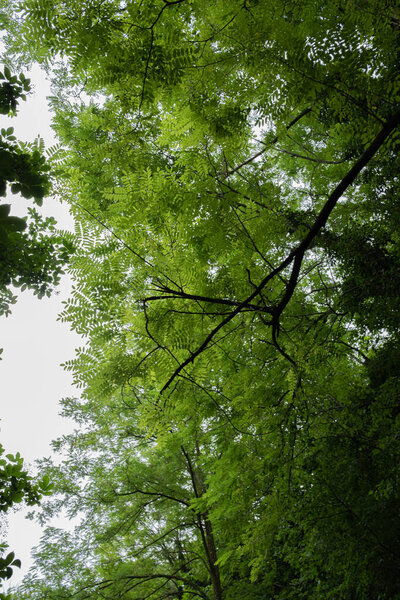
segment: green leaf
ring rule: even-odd
[[[21,560],[19,559],[15,559],[11,564],[16,567],[21,568]]]
[[[4,565],[6,566],[10,565],[15,558],[15,556],[14,552],[10,552],[5,558],[4,561]]]

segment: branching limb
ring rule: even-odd
[[[137,493],[145,495],[154,496],[171,500],[189,507],[190,503],[184,500],[175,497],[169,494],[158,492],[153,492],[136,488],[128,492],[118,492],[114,491],[114,494],[119,497],[131,496],[137,494]]]
[[[272,141],[268,144],[266,148],[264,148],[251,157],[240,164],[228,172],[227,175],[228,176],[232,175],[243,167],[251,163],[268,150],[269,146],[277,143],[279,138],[275,136]],[[296,117],[286,126],[286,130],[288,130],[292,127],[302,118],[306,115],[310,113],[313,107],[309,107],[304,110]]]
[[[186,293],[182,291],[165,288],[164,288],[168,295],[152,296],[146,297],[141,301],[145,303],[150,301],[182,298],[180,299],[192,300],[214,304],[218,304],[232,306],[242,306],[247,309],[254,311],[271,313],[271,309],[264,308],[256,304],[247,303],[244,306],[242,302],[228,299],[207,297],[199,295]]]
[[[299,246],[290,254],[288,258],[292,255],[294,262],[290,279],[283,297],[276,309],[276,314],[278,318],[285,308],[293,295],[298,279],[302,262],[306,251],[309,247],[314,239],[325,226],[330,215],[339,200],[346,190],[354,181],[361,171],[369,162],[386,140],[400,123],[400,110],[389,119],[370,145],[337,186],[330,195],[311,228]]]
[[[386,140],[400,124],[400,110],[389,119],[370,145],[329,196],[314,223],[301,243],[289,253],[287,257],[261,281],[254,291],[214,328],[207,336],[195,352],[191,353],[189,357],[179,365],[159,392],[161,396],[184,368],[193,362],[209,345],[218,332],[257,297],[267,284],[286,268],[293,263],[291,274],[281,301],[276,306],[271,307],[273,316],[272,328],[275,341],[279,330],[279,319],[294,293],[299,277],[304,255],[314,239],[325,226],[328,219],[338,201],[347,189],[354,181],[361,171],[369,162]],[[289,362],[293,363],[292,358],[288,357]]]

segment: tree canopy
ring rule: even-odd
[[[65,367],[73,372],[81,397],[63,400],[64,414],[77,420],[77,431],[53,443],[65,458],[59,466],[43,461],[59,492],[40,517],[44,520],[62,508],[82,519],[73,534],[49,528],[36,552],[37,568],[18,592],[18,598],[136,599],[331,599],[400,598],[399,559],[399,298],[400,268],[398,174],[400,107],[400,15],[397,2],[357,1],[193,0],[157,1],[25,0],[18,42],[46,67],[53,80],[54,126],[66,151],[58,167],[57,192],[70,202],[77,224],[70,270],[76,285],[62,315],[88,342]]]

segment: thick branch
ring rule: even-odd
[[[346,190],[354,181],[361,171],[369,162],[393,131],[400,123],[400,110],[389,119],[370,145],[330,195],[310,230],[298,247],[292,253],[294,260],[291,276],[283,298],[276,308],[276,315],[280,315],[290,300],[294,292],[298,279],[302,262],[306,251],[314,239],[325,226],[330,215],[339,200]]]
[[[169,288],[164,288],[169,295],[155,296],[150,296],[143,299],[142,301],[145,302],[156,300],[173,299],[179,298],[217,304],[232,306],[242,306],[243,302],[228,299],[216,298],[208,297],[200,295],[195,294],[191,294],[177,290],[173,290]],[[251,304],[247,303],[244,307],[255,311],[262,312],[266,312],[271,313],[272,311],[255,304]]]

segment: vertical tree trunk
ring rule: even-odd
[[[216,563],[218,556],[211,521],[209,520],[207,512],[198,515],[198,522],[204,549],[206,555],[213,591],[214,600],[222,600],[223,593],[218,565]],[[194,468],[189,455],[182,445],[181,447],[182,451],[185,456],[195,495],[198,499],[202,496],[206,490],[203,474],[199,468]]]
[[[217,560],[217,554],[213,532],[211,523],[206,515],[204,516],[205,536],[206,542],[208,550],[209,562],[211,579],[213,588],[214,598],[216,600],[222,600],[222,590],[219,569],[218,565],[215,564]]]

